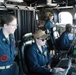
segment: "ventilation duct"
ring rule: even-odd
[[[37,0],[37,2],[38,6],[36,7],[44,7],[45,5],[48,6],[57,6],[57,3],[53,3],[52,0]]]
[[[8,0],[6,1],[13,2],[23,2],[23,0]]]

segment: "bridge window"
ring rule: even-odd
[[[66,24],[68,23],[73,24],[73,18],[71,14],[72,13],[66,12],[60,12],[58,16],[59,16],[59,23]]]

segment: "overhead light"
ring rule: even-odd
[[[0,0],[0,10],[7,10],[6,5],[4,0]]]
[[[4,2],[4,0],[0,0],[0,2]]]
[[[57,6],[57,3],[52,3],[52,0],[47,0],[47,5],[50,6]]]
[[[6,1],[15,2],[23,2],[23,0],[8,0]]]

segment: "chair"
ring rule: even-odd
[[[23,38],[22,42],[20,43],[19,48],[20,49],[19,52],[19,57],[21,62],[20,65],[21,63],[20,67],[21,65],[20,69],[21,67],[24,74],[25,73],[27,75],[37,75],[35,74],[30,74],[27,67],[27,58],[26,57],[27,51],[30,45],[33,45],[31,44],[35,41],[34,40],[32,36],[32,33],[28,33],[24,35]]]
[[[66,51],[61,51],[60,46],[60,37],[59,33],[56,28],[57,27],[53,27],[53,34],[54,44],[56,56],[57,54],[60,59],[60,56],[63,56],[61,55],[66,53]]]
[[[22,42],[20,43],[19,50],[20,48],[19,54],[21,63],[20,64],[20,68],[22,69],[23,75],[25,74],[28,75],[42,75],[42,73],[31,73],[29,70],[28,64],[29,66],[27,59],[27,52],[29,48],[35,41],[34,41],[32,33],[28,33],[24,35],[23,38]],[[46,74],[45,73],[45,75],[46,75]]]

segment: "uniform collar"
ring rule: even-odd
[[[37,44],[35,42],[35,44],[37,48],[37,52],[42,54],[42,53],[39,49]],[[45,50],[43,50],[41,51],[45,52]]]
[[[38,44],[37,43],[38,50],[42,53],[43,52],[42,47]]]
[[[2,29],[0,29],[0,39],[4,42],[9,43],[11,41],[8,41],[6,37],[4,35]],[[14,40],[11,36],[10,38],[12,42]]]

